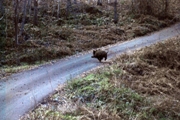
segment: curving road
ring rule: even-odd
[[[79,54],[78,56],[73,56],[66,59],[62,59],[56,62],[50,64],[44,65],[32,70],[28,70],[20,73],[14,74],[9,77],[0,80],[0,120],[18,120],[19,118],[30,110],[31,110],[44,98],[55,91],[55,89],[58,85],[63,83],[70,79],[87,71],[98,66],[102,65],[102,63],[99,63],[97,59],[91,59],[92,53],[87,53],[83,54]],[[180,35],[180,22],[170,27],[154,33],[147,36],[141,37],[119,44],[114,45],[109,47],[109,51],[108,60],[118,55],[130,50],[136,50],[143,47],[148,46],[157,42],[161,41]]]

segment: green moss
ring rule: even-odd
[[[116,113],[120,113],[124,115],[125,116],[135,116],[147,102],[146,101],[143,97],[134,91],[130,89],[123,86],[116,87],[112,84],[110,83],[110,79],[112,76],[121,74],[121,70],[116,67],[111,67],[100,73],[87,75],[86,77],[74,80],[68,83],[68,85],[67,89],[70,89],[69,93],[72,98],[83,98],[85,101],[90,102],[89,105],[90,106],[97,109],[104,107],[106,107],[109,112]]]

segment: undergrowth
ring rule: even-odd
[[[43,60],[47,61],[61,58],[75,54],[84,51],[86,51],[104,46],[111,44],[113,44],[131,39],[135,37],[144,35],[151,32],[158,30],[167,26],[175,22],[174,20],[169,19],[165,19],[161,20],[155,17],[148,15],[140,14],[131,12],[131,4],[130,0],[125,1],[121,2],[118,5],[119,20],[117,24],[113,24],[114,9],[111,3],[104,2],[102,6],[95,6],[92,4],[87,4],[83,2],[79,2],[78,4],[72,4],[71,13],[67,17],[66,12],[66,2],[62,1],[60,17],[58,19],[56,11],[52,11],[44,6],[46,2],[42,0],[39,4],[38,21],[38,25],[36,26],[33,25],[33,17],[32,13],[27,14],[25,23],[24,28],[25,36],[19,39],[19,45],[15,45],[14,35],[13,10],[12,6],[7,6],[11,3],[10,0],[6,7],[10,12],[7,13],[7,18],[6,20],[7,24],[3,23],[0,28],[4,29],[6,26],[6,38],[0,37],[1,41],[0,44],[4,49],[0,48],[0,52],[2,57],[0,63],[3,71],[4,66],[21,66],[25,63],[30,64],[34,64],[38,61],[42,61]],[[22,15],[20,15],[19,22],[19,29],[21,24],[22,19]],[[19,3],[22,5],[22,2]],[[4,34],[3,32],[0,34]]]
[[[129,88],[127,88],[122,85],[118,87],[115,87],[110,81],[112,74],[114,75],[118,75],[118,72],[117,74],[114,70],[110,72],[104,72],[104,71],[97,74],[91,74],[82,79],[73,80],[73,81],[68,84],[67,89],[67,93],[69,98],[74,100],[76,99],[80,99],[82,103],[86,103],[89,108],[90,106],[90,109],[93,109],[98,111],[104,109],[112,115],[117,115],[122,118],[128,118],[129,115],[133,117],[137,114],[140,114],[141,109],[148,103],[145,99],[145,98],[138,94],[136,92]],[[76,114],[77,116],[82,114],[76,113]],[[95,115],[97,118],[94,119],[97,119],[99,117]]]

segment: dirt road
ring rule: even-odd
[[[89,70],[98,66],[102,65],[102,63],[99,63],[97,59],[91,59],[92,53],[87,53],[85,54],[81,54],[77,56],[73,56],[67,59],[62,59],[58,61],[51,64],[44,65],[35,69],[25,71],[20,73],[14,74],[11,76],[0,80],[0,120],[17,120],[21,116],[27,112],[35,107],[42,99],[46,97],[53,92],[58,85],[63,83],[72,78]],[[119,44],[114,45],[109,48],[109,52],[108,59],[112,58],[127,51],[131,50],[135,50],[143,47],[148,46],[157,42],[162,41],[175,36],[180,35],[180,23],[172,26],[168,28],[152,34],[147,36],[134,39],[130,41]]]

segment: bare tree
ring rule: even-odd
[[[59,18],[60,14],[60,0],[56,1],[58,2],[58,6],[57,13],[57,18]]]
[[[115,0],[114,5],[114,21],[113,21],[116,25],[118,23],[118,19],[117,6],[117,0]]]
[[[166,17],[168,14],[168,10],[169,4],[168,0],[163,1],[165,2],[164,5],[165,3],[164,14]]]
[[[0,0],[0,17],[4,15],[5,11],[4,6],[3,4],[4,0]]]
[[[20,34],[19,33],[20,37],[24,31],[24,27],[26,16],[26,8],[27,0],[24,0],[23,11],[23,16],[21,25]]]
[[[97,0],[97,5],[102,6],[102,0]]]
[[[71,0],[67,0],[66,12],[68,12],[66,14],[68,15],[66,17],[69,15],[71,7],[72,3],[71,5]]]
[[[28,0],[27,6],[28,14],[32,15],[31,14],[31,12],[32,0]]]
[[[14,19],[15,33],[15,39],[17,46],[19,44],[18,37],[18,24],[19,16],[18,11],[19,1],[18,0],[14,0],[14,9],[15,7],[14,12]]]
[[[77,0],[74,0],[74,4],[77,4]]]
[[[3,18],[6,17],[5,14],[4,5],[3,4],[3,0],[0,0],[0,50],[1,50],[5,47],[5,43],[6,41],[5,36],[7,35],[6,32],[6,26],[7,28],[6,20],[8,20]],[[4,59],[4,54],[0,53],[0,59]],[[0,62],[0,66],[1,68],[1,64]]]
[[[33,23],[36,27],[38,24],[38,15],[37,17],[38,11],[38,0],[34,0],[34,18]]]

